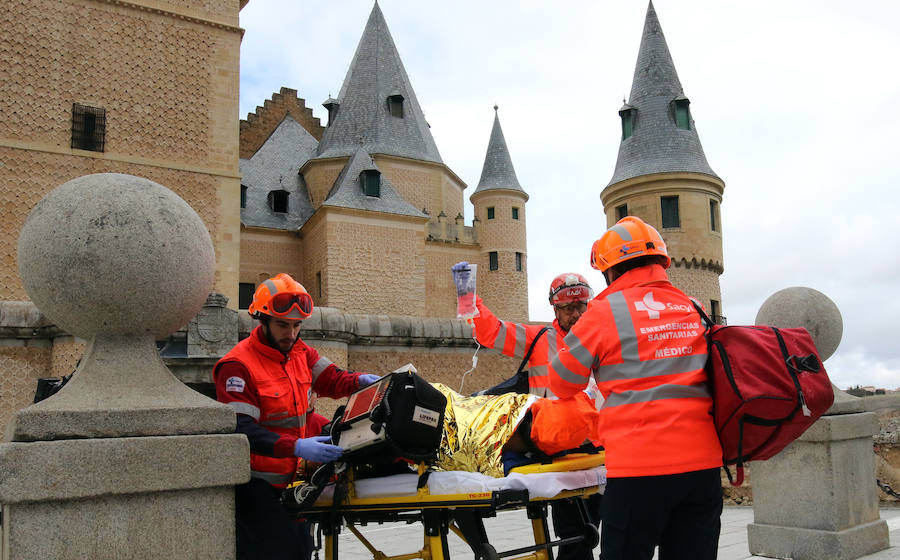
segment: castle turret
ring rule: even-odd
[[[626,215],[638,216],[657,228],[666,242],[672,261],[669,275],[674,284],[690,295],[702,301],[712,315],[722,316],[719,275],[723,272],[721,206],[724,183],[713,171],[707,162],[690,109],[690,100],[685,96],[654,8],[650,1],[647,12],[629,100],[620,108],[622,135],[615,171],[610,182],[601,195],[609,227]]]
[[[470,197],[474,207],[478,239],[481,247],[478,278],[478,289],[487,304],[496,315],[506,320],[528,321],[525,204],[529,197],[519,184],[504,137],[495,105],[495,117],[481,176],[477,188]]]

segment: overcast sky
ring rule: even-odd
[[[765,298],[786,287],[807,286],[826,294],[843,313],[843,340],[825,366],[837,386],[900,387],[900,252],[897,248],[900,105],[900,33],[900,1],[762,0],[753,2],[714,0],[656,0],[654,4],[710,166],[726,182],[722,211],[725,273],[721,277],[724,313],[730,324],[752,324]],[[647,1],[456,1],[380,0],[379,4],[445,164],[466,182],[466,223],[470,225],[473,211],[468,199],[479,180],[496,105],[518,179],[530,197],[527,208],[530,319],[552,319],[546,295],[550,280],[561,271],[583,272],[598,292],[606,283],[588,264],[589,248],[606,227],[600,195],[614,171],[620,136],[619,108],[630,89],[647,7]],[[370,0],[303,2],[296,0],[251,0],[242,11],[240,118],[284,86],[294,88],[325,124],[327,113],[320,103],[338,93],[374,2]]]

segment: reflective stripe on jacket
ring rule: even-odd
[[[582,389],[592,374],[606,400],[602,412],[603,437],[607,451],[606,464],[610,477],[650,476],[681,473],[721,466],[721,450],[711,416],[712,401],[703,367],[707,357],[703,326],[688,297],[669,282],[665,270],[658,264],[627,271],[595,298],[565,338],[565,345],[551,363],[551,387],[560,397]]]
[[[287,435],[299,438],[305,437],[305,425],[313,380],[312,373],[307,364],[305,345],[298,342],[286,358],[280,351],[260,342],[257,326],[250,336],[240,342],[217,363],[216,368],[227,362],[233,361],[241,363],[253,378],[257,393],[259,407],[243,402],[226,402],[238,413],[250,416],[266,429],[280,436]],[[264,480],[273,486],[282,488],[290,483],[297,468],[298,459],[294,457],[271,457],[251,452],[250,458],[251,476]]]

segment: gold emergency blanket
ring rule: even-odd
[[[494,477],[504,477],[501,456],[503,445],[509,440],[522,417],[537,397],[531,395],[510,393],[502,395],[468,397],[460,394],[439,383],[433,383],[434,387],[441,391],[447,398],[444,423],[444,432],[438,457],[435,467],[440,470],[477,472]]]

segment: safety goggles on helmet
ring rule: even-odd
[[[304,320],[310,316],[314,307],[311,297],[303,286],[286,273],[282,273],[270,279],[263,281],[258,287],[248,310],[251,316],[258,318],[263,315],[284,319]]]
[[[288,315],[294,307],[303,315],[308,316],[312,313],[313,305],[312,298],[306,293],[277,293],[271,300],[271,311],[274,316]]]

